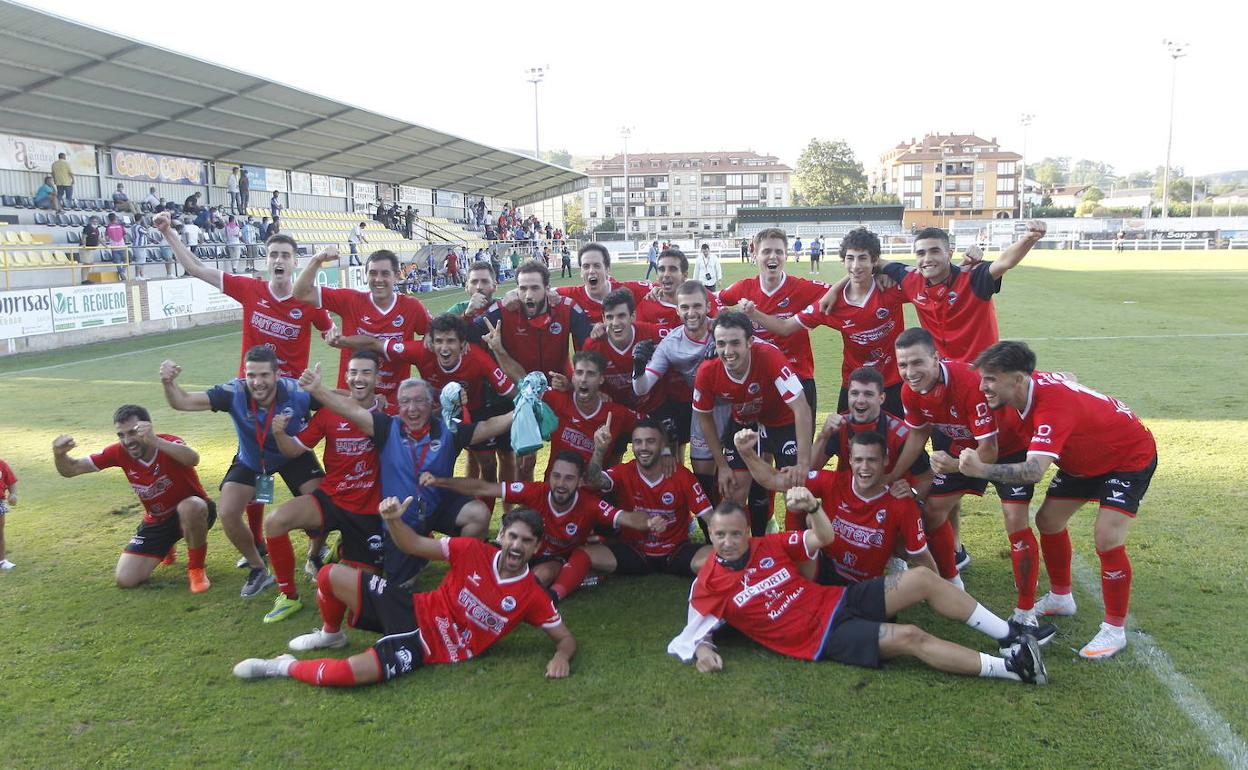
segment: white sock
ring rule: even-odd
[[[285,659],[283,660],[278,660],[276,669],[278,676],[289,677],[290,675],[290,669],[296,661],[292,659]]]
[[[1007,636],[1010,631],[1007,621],[997,616],[981,604],[977,603],[969,618],[965,621],[966,625],[983,633],[994,639],[1001,639]]]
[[[1021,678],[1013,672],[1008,670],[1005,659],[1000,657],[992,656],[985,653],[980,653],[980,661],[981,667],[979,676],[986,678],[998,678],[1016,681],[1021,681]]]

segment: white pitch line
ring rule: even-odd
[[[1023,339],[1034,341],[1101,341],[1144,339],[1164,339],[1197,338],[1248,337],[1248,332],[1227,332],[1225,333],[1203,333],[1181,334],[1149,335],[1094,336],[1042,337],[1024,337]]]
[[[11,376],[20,376],[38,372],[125,357],[147,352],[172,348],[207,341],[221,339],[238,335],[242,332],[237,332],[215,335],[177,342],[159,346],[144,348],[138,350],[79,360],[9,372],[0,373],[0,377]]]
[[[1212,706],[1204,695],[1188,678],[1178,671],[1170,657],[1151,636],[1137,628],[1133,617],[1128,614],[1127,623],[1132,645],[1140,658],[1153,674],[1168,690],[1172,699],[1208,739],[1212,751],[1225,760],[1232,770],[1248,770],[1248,743],[1236,734],[1227,720]],[[1076,554],[1072,560],[1073,575],[1084,593],[1093,597],[1102,611],[1104,607],[1099,578],[1082,557]]]

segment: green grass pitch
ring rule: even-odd
[[[1146,663],[1138,645],[1106,664],[1080,662],[1073,651],[1092,636],[1101,618],[1095,595],[1076,585],[1079,615],[1058,621],[1062,632],[1045,654],[1053,684],[1040,688],[942,675],[906,660],[877,671],[785,660],[735,636],[723,639],[724,673],[706,677],[664,655],[666,643],[683,626],[688,582],[668,577],[611,579],[564,602],[562,612],[581,645],[569,680],[549,683],[541,676],[551,648],[543,633],[524,627],[478,661],[424,670],[393,683],[354,691],[319,690],[290,680],[239,682],[229,672],[237,659],[279,654],[289,638],[318,625],[312,588],[304,588],[305,609],[284,624],[261,624],[274,593],[244,601],[237,596],[244,574],[219,526],[209,534],[208,594],[187,592],[184,555],[138,590],[120,591],[110,580],[117,555],[139,521],[137,501],[117,470],[65,481],[54,471],[49,448],[56,434],[73,433],[83,453],[111,441],[111,411],[125,401],[148,405],[159,430],[179,434],[202,453],[201,478],[213,490],[233,453],[234,435],[225,415],[174,413],[165,405],[155,373],[166,356],[185,366],[184,386],[205,387],[233,376],[238,354],[238,326],[227,324],[58,352],[0,359],[0,453],[20,475],[20,505],[7,516],[9,555],[18,569],[0,576],[0,768],[157,767],[881,767],[1219,767],[1225,765]],[[1037,251],[1007,277],[996,304],[1003,337],[1030,340],[1043,368],[1074,371],[1084,383],[1130,403],[1159,438],[1160,467],[1128,541],[1134,565],[1133,617],[1242,739],[1248,735],[1247,599],[1248,492],[1248,254],[1241,252],[1094,253]],[[992,492],[965,505],[962,535],[975,560],[965,579],[970,593],[1003,614],[1013,606],[1011,569],[997,502]],[[826,328],[812,335],[820,385],[819,421],[834,404],[840,364],[840,337]],[[901,618],[984,651],[991,645],[972,630],[919,609]],[[1095,577],[1091,507],[1071,521],[1076,555]],[[338,355],[317,341],[312,356],[331,370]],[[353,631],[346,654],[363,650],[375,635]],[[436,313],[461,297],[446,292],[429,302]],[[733,259],[726,264],[729,281],[749,273]],[[822,277],[839,278],[839,262],[828,259]],[[640,278],[642,267],[625,266],[618,277]]]

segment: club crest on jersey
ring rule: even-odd
[[[434,440],[429,442],[429,451],[436,452],[440,449],[441,445],[441,440]]]
[[[751,382],[747,387],[747,392],[752,395],[757,394],[760,390],[760,385],[756,382]]]
[[[503,598],[500,605],[503,610],[507,612],[514,610],[517,604],[515,598],[509,595]]]
[[[877,318],[882,320],[890,315],[889,309],[885,308],[878,308],[876,312]]]
[[[290,318],[297,320],[301,319],[303,315],[301,309],[297,308],[292,308],[289,312]]]
[[[662,502],[666,505],[670,505],[674,503],[675,499],[674,494],[670,492],[664,492],[661,497]]]
[[[777,307],[782,308],[789,306],[790,299],[786,297],[780,301],[777,305]]]
[[[576,523],[570,521],[565,527],[565,533],[570,536],[574,536],[577,532],[579,528]]]
[[[956,408],[957,407],[950,406],[949,411],[951,416],[956,419],[960,417]]]
[[[392,327],[398,328],[403,327],[405,319],[403,315],[399,314],[392,322]]]
[[[770,557],[766,557],[759,561],[759,566],[764,569],[769,569],[774,566],[774,559]]]
[[[886,520],[887,513],[886,509],[880,509],[876,511],[875,518],[878,523],[882,523]]]
[[[524,487],[524,483],[520,482],[514,482],[510,484],[510,491],[514,493],[519,493],[523,491]]]
[[[558,321],[549,323],[549,332],[556,335],[562,333],[562,326]]]
[[[405,344],[401,342],[397,342],[392,344],[391,348],[394,353],[400,354],[404,353],[405,349]]]
[[[954,291],[950,291],[947,296],[947,300],[950,305],[954,304],[957,298],[957,292]]]

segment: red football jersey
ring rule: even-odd
[[[659,339],[659,331],[656,325],[636,322],[631,340],[622,351],[605,335],[597,339],[586,340],[584,350],[599,352],[606,360],[607,365],[601,390],[609,396],[613,401],[642,413],[650,412],[662,403],[662,393],[653,388],[645,397],[636,396],[633,389],[633,353],[637,343],[647,340],[657,343]]]
[[[873,498],[864,498],[854,489],[852,473],[819,470],[809,472],[806,487],[819,499],[836,532],[835,540],[821,550],[841,576],[855,583],[882,576],[888,560],[894,553],[897,541],[902,542],[908,555],[917,556],[928,548],[920,510],[913,497],[896,498],[885,488]]]
[[[399,342],[427,333],[431,318],[423,303],[414,297],[396,294],[389,308],[383,309],[374,305],[370,292],[352,289],[318,287],[320,306],[339,315],[341,319],[341,331],[344,336],[367,335],[385,341]],[[399,384],[410,376],[410,365],[392,361],[382,358],[375,391],[391,404],[397,403],[397,389]],[[338,387],[347,388],[345,377],[352,351],[345,349],[341,351]]]
[[[616,465],[605,472],[612,485],[608,490],[619,505],[625,509],[646,514],[647,517],[660,516],[667,522],[667,527],[657,534],[630,529],[621,529],[621,540],[637,545],[647,556],[665,556],[689,540],[689,527],[692,516],[699,516],[711,511],[711,503],[693,473],[683,466],[677,465],[672,475],[652,483],[642,476],[635,459],[627,463]]]
[[[1027,405],[1020,417],[1035,427],[1028,452],[1053,456],[1058,467],[1068,474],[1084,477],[1096,477],[1115,471],[1138,471],[1148,466],[1157,455],[1155,438],[1134,413],[1122,402],[1053,373],[1037,372],[1033,374]]]
[[[603,319],[603,307],[601,301],[590,296],[584,284],[579,285],[555,287],[556,293],[571,300],[583,310],[591,323],[600,323]],[[644,281],[631,281],[621,282],[609,277],[610,292],[620,288],[626,288],[632,293],[635,303],[639,305],[651,289],[651,283]]]
[[[348,420],[339,416],[325,407],[316,412],[295,440],[310,451],[323,439],[327,440],[322,460],[325,472],[322,488],[338,506],[353,513],[378,515],[380,496],[379,458],[371,438]]]
[[[801,575],[796,562],[813,559],[817,553],[807,550],[803,532],[795,531],[750,538],[749,563],[741,570],[732,570],[720,563],[717,558],[709,558],[696,578],[690,601],[693,608],[701,614],[722,619],[756,642],[773,651],[800,659],[815,660],[822,650],[831,621],[843,595],[844,587],[819,585]]]
[[[952,264],[950,277],[943,283],[930,285],[918,270],[909,271],[901,263],[889,263],[885,272],[896,281],[906,300],[914,305],[921,326],[932,334],[939,354],[943,358],[970,363],[980,352],[1000,340],[992,297],[1001,289],[1001,280],[992,277],[990,270],[991,262],[984,261],[967,270]]]
[[[895,359],[895,340],[904,329],[903,296],[897,286],[886,290],[874,285],[860,304],[852,304],[842,293],[829,313],[824,313],[816,302],[804,308],[795,318],[805,329],[812,330],[822,325],[838,330],[843,338],[842,386],[848,386],[850,373],[858,367],[872,367],[880,371],[887,387],[900,383],[901,379]]]
[[[501,324],[501,336],[504,348],[508,353],[527,373],[536,371],[570,373],[569,338],[578,349],[589,334],[591,325],[584,311],[570,299],[565,298],[532,318],[527,318],[522,310],[509,310],[496,301],[486,313],[474,320],[481,330],[485,330],[484,317],[497,327]]]
[[[421,376],[435,388],[435,400],[442,388],[450,382],[457,382],[462,385],[467,396],[469,412],[484,407],[487,385],[500,396],[509,396],[514,392],[515,386],[490,355],[476,345],[470,345],[455,368],[448,371],[442,367],[436,354],[420,340],[408,340],[397,342],[386,340],[385,345],[385,358],[416,366]]]
[[[876,431],[885,437],[888,454],[885,470],[886,474],[892,472],[903,448],[910,429],[901,419],[881,410],[877,421],[865,423],[856,423],[850,417],[849,413],[840,413],[844,419],[840,428],[828,441],[826,448],[828,455],[837,459],[837,471],[846,471],[850,469],[849,461],[851,454],[850,440],[857,434],[864,431]],[[924,472],[930,468],[926,454],[922,452],[907,472],[906,478],[912,482],[915,476]]]
[[[823,282],[786,275],[778,287],[769,293],[762,288],[760,276],[739,280],[719,293],[719,303],[725,307],[735,305],[744,299],[751,300],[760,312],[779,318],[787,318],[795,315],[812,303],[817,303],[830,287]],[[755,338],[771,342],[780,348],[787,357],[790,365],[799,378],[809,379],[814,377],[813,355],[810,345],[809,333],[803,329],[789,335],[777,337],[756,324],[755,329]]]
[[[755,339],[752,344],[750,368],[742,380],[738,381],[733,378],[719,359],[706,360],[700,365],[694,382],[693,411],[708,413],[713,411],[717,398],[732,404],[733,419],[742,424],[759,423],[768,426],[781,426],[795,423],[794,415],[788,404],[804,396],[803,386],[783,353],[771,344]]]
[[[976,448],[977,442],[997,435],[996,419],[979,389],[980,381],[977,371],[968,364],[955,361],[946,361],[940,363],[941,373],[937,382],[927,393],[919,394],[908,385],[902,387],[902,397],[906,424],[912,428],[922,428],[930,425],[953,440],[948,453],[956,458],[963,448]]]
[[[0,496],[4,496],[13,485],[17,483],[18,479],[8,464],[4,460],[0,460]]]
[[[611,414],[613,440],[617,440],[622,435],[630,436],[637,416],[626,407],[603,398],[596,409],[587,415],[581,411],[571,394],[551,389],[544,392],[542,397],[558,418],[558,425],[550,440],[550,448],[547,472],[554,457],[564,449],[575,451],[588,462],[594,450],[593,435]]]
[[[565,557],[578,547],[584,544],[599,523],[614,528],[622,510],[584,489],[578,489],[568,510],[561,512],[555,511],[549,485],[545,482],[503,482],[501,497],[504,502],[523,505],[537,511],[543,518],[544,532],[537,555]]]
[[[457,663],[474,658],[511,632],[521,622],[548,629],[562,625],[562,619],[547,593],[537,582],[527,568],[518,576],[502,580],[498,572],[499,548],[473,538],[456,537],[441,540],[441,546],[449,564],[449,570],[435,591],[413,594],[413,607],[425,653],[424,663]]]
[[[182,465],[160,450],[150,463],[131,457],[120,443],[114,443],[89,457],[89,461],[99,470],[116,467],[123,470],[129,482],[145,509],[144,521],[148,523],[161,523],[176,514],[176,507],[181,501],[193,496],[200,497],[206,501],[210,500],[201,483],[194,467]],[[158,434],[161,439],[178,444],[184,444],[183,440],[174,435]]]
[[[262,345],[274,351],[278,358],[280,376],[299,378],[308,366],[312,326],[322,331],[329,329],[333,323],[325,310],[295,299],[292,295],[280,299],[273,295],[267,282],[239,275],[221,273],[221,291],[243,305],[243,327],[242,350],[243,354],[252,347]],[[239,377],[244,375],[242,358],[240,354]]]

